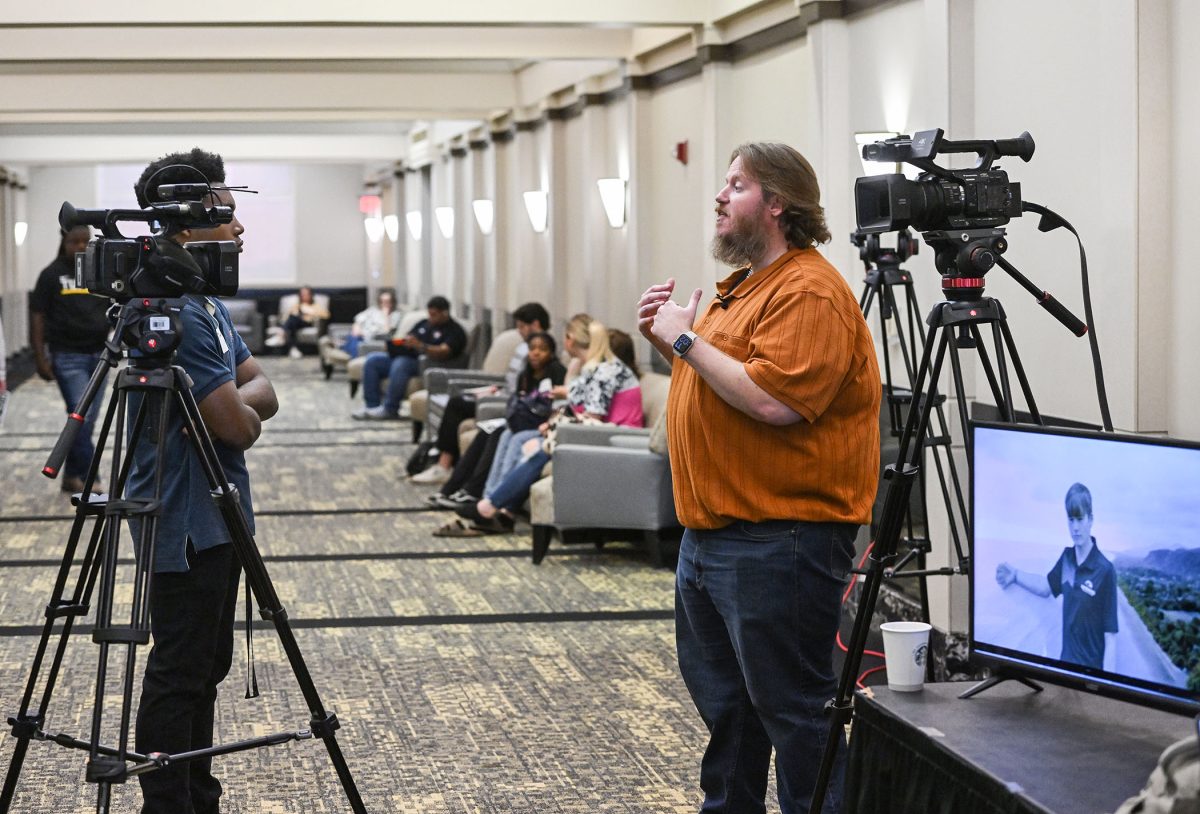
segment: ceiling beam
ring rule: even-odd
[[[577,25],[602,27],[679,26],[702,24],[711,19],[713,0],[606,0],[602,3],[566,2],[562,0],[456,0],[431,4],[428,0],[358,0],[333,4],[324,0],[209,0],[202,4],[164,3],[159,0],[127,0],[109,7],[98,7],[93,0],[57,0],[43,3],[16,2],[4,4],[0,24],[17,25],[93,25],[108,23],[120,25],[194,25],[199,26],[253,24],[291,25],[330,24],[470,25]],[[758,0],[732,0],[750,7]],[[719,0],[724,12],[731,0]],[[114,14],[105,20],[105,10]]]
[[[245,134],[206,134],[202,136],[152,135],[92,136],[83,134],[56,136],[0,136],[0,163],[10,166],[27,167],[41,165],[87,165],[101,163],[144,163],[159,156],[197,146],[220,154],[228,161],[267,161],[358,164],[396,161],[404,158],[408,148],[407,139],[399,136],[385,136]]]
[[[40,63],[89,60],[138,61],[361,60],[525,60],[567,58],[574,59],[615,59],[633,56],[635,30],[626,28],[470,27],[317,26],[289,28],[273,25],[206,29],[202,31],[185,27],[122,26],[117,33],[86,27],[0,27],[0,67],[5,62]]]
[[[422,118],[430,111],[438,111],[437,118],[483,118],[496,108],[516,105],[515,81],[511,73],[443,73],[439,74],[262,72],[256,73],[208,73],[201,71],[165,77],[152,71],[111,73],[81,71],[77,73],[10,75],[0,81],[0,121],[50,122],[78,120],[79,115],[90,115],[96,120],[124,121],[134,117],[156,120],[191,116],[195,120],[242,121],[260,119],[263,113],[284,112],[288,118],[306,118],[306,112],[328,118],[332,112],[344,117],[370,110],[371,117]]]

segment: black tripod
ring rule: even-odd
[[[878,338],[883,347],[883,395],[888,421],[880,426],[894,438],[899,439],[913,401],[913,391],[896,385],[892,367],[891,337],[894,330],[907,382],[915,382],[917,358],[926,344],[926,335],[911,275],[901,264],[919,251],[919,242],[905,229],[897,232],[896,248],[881,246],[878,234],[851,233],[851,242],[858,246],[866,271],[860,305],[865,318],[869,319],[873,304],[878,301]],[[958,471],[951,449],[951,439],[943,407],[945,398],[937,393],[935,380],[930,387],[933,429],[923,443],[929,449],[949,524],[949,533],[956,557],[956,567],[926,569],[925,556],[933,550],[928,534],[927,484],[924,469],[918,481],[916,501],[905,514],[900,544],[906,549],[902,556],[885,570],[884,579],[917,578],[919,587],[919,599],[922,620],[929,621],[930,615],[926,576],[964,573],[967,560],[963,544],[967,506]],[[918,516],[925,527],[919,535],[916,520]],[[900,299],[896,294],[897,289],[904,293]]]
[[[960,422],[969,457],[971,441],[960,350],[976,350],[1002,421],[1015,423],[1017,414],[1009,374],[1010,361],[1032,422],[1042,423],[1001,304],[997,299],[983,296],[985,272],[997,264],[1037,298],[1040,304],[1079,337],[1086,333],[1088,327],[1000,256],[1007,248],[1004,228],[924,232],[923,239],[934,249],[936,266],[942,274],[942,288],[948,299],[935,305],[927,320],[930,330],[912,386],[912,401],[900,440],[897,462],[886,467],[887,492],[835,698],[825,705],[832,722],[809,813],[821,812],[846,724],[853,717],[852,696],[884,573],[893,568],[904,521],[909,512],[910,494],[919,476],[932,416],[937,410],[937,386],[948,354]],[[994,364],[983,339],[982,325],[990,325]],[[969,557],[962,557],[963,574],[970,568]],[[964,516],[966,535],[970,538],[969,517]]]
[[[8,719],[15,739],[14,751],[0,797],[0,814],[9,812],[30,741],[47,741],[89,752],[86,780],[97,784],[97,813],[109,812],[112,784],[171,765],[296,740],[322,738],[354,813],[367,812],[334,734],[340,725],[335,714],[324,708],[241,509],[237,488],[227,481],[191,390],[187,372],[172,363],[180,338],[178,315],[184,300],[138,298],[122,305],[113,337],[42,472],[54,478],[109,370],[117,365],[125,348],[134,349],[128,366],[118,374],[82,493],[73,497],[76,512],[18,714]],[[137,646],[150,643],[150,594],[165,467],[181,463],[165,460],[165,436],[172,407],[179,411],[193,451],[201,465],[262,617],[274,626],[312,716],[306,729],[279,733],[177,754],[139,754],[128,747]],[[87,740],[64,733],[49,733],[42,729],[75,620],[86,616],[97,586],[96,620],[91,639],[100,646],[90,735]],[[113,622],[113,608],[122,520],[140,522],[135,546],[136,572],[128,624]],[[155,428],[157,449],[151,497],[122,498],[135,453],[148,422]],[[105,694],[110,647],[125,645],[119,728],[116,745],[103,745]],[[111,495],[92,494],[105,444],[112,432]],[[71,591],[67,594],[81,537],[90,518],[93,522]],[[127,427],[132,397],[137,401],[135,418]],[[129,450],[121,454],[127,436]],[[49,669],[41,675],[48,656]]]

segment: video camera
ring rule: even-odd
[[[76,286],[124,302],[136,297],[177,297],[185,294],[234,295],[238,289],[238,247],[234,241],[198,241],[180,245],[169,237],[183,229],[215,227],[233,221],[233,209],[227,206],[206,206],[203,199],[214,195],[214,188],[206,182],[165,184],[156,187],[159,200],[142,209],[82,210],[65,201],[59,213],[59,222],[64,230],[83,225],[99,228],[103,235],[90,241],[85,252],[76,255]],[[130,238],[124,236],[116,225],[122,221],[157,224],[156,234]]]
[[[1001,156],[1017,156],[1028,163],[1036,146],[1028,131],[1015,139],[954,141],[944,140],[944,130],[937,129],[863,145],[862,158],[882,162],[904,162],[925,170],[915,182],[898,173],[857,179],[855,189],[856,211],[859,231],[870,233],[883,233],[911,226],[921,232],[945,230],[980,229],[1002,226],[1022,212],[1020,184],[1010,182],[1004,170],[991,166]],[[980,159],[972,169],[952,170],[934,164],[934,159],[942,153],[976,153]]]

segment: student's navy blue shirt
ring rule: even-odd
[[[1062,660],[1081,665],[1102,668],[1105,645],[1104,634],[1118,632],[1117,609],[1117,588],[1115,570],[1111,563],[1100,551],[1093,538],[1092,549],[1082,563],[1076,563],[1075,546],[1067,547],[1046,577],[1054,596],[1063,596]]]
[[[172,406],[165,437],[166,451],[162,493],[163,508],[159,519],[155,557],[155,572],[180,572],[188,570],[186,554],[187,540],[198,552],[232,541],[220,513],[210,494],[210,487],[198,457],[183,430],[183,420],[177,407]],[[191,392],[198,404],[225,382],[236,381],[236,367],[250,357],[250,352],[235,330],[224,304],[214,298],[188,296],[181,314],[183,337],[174,362],[183,368],[192,380]],[[131,497],[147,497],[152,494],[155,463],[154,427],[152,422],[143,431],[134,459],[126,494]],[[253,533],[254,522],[249,480],[244,452],[230,448],[214,437],[213,443],[227,480],[239,489],[242,507]],[[131,424],[140,398],[131,400]],[[130,522],[135,537],[139,534],[139,524]]]

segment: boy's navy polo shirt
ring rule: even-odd
[[[186,544],[189,538],[196,552],[231,542],[231,537],[210,492],[210,488],[198,455],[183,432],[183,420],[178,407],[173,405],[165,437],[166,451],[162,491],[163,506],[158,525],[155,565],[155,572],[187,572]],[[198,404],[218,387],[229,381],[236,382],[236,368],[252,355],[235,330],[224,304],[214,298],[187,296],[181,314],[183,338],[173,363],[185,369],[192,380],[191,392]],[[146,497],[152,494],[156,447],[153,442],[156,435],[152,422],[148,422],[136,451],[126,494],[131,497]],[[253,534],[254,528],[253,510],[244,452],[230,448],[214,437],[213,443],[226,478],[239,489],[241,505]],[[141,398],[136,396],[130,400],[130,424]],[[140,532],[140,523],[131,520],[130,526],[135,538]]]
[[[1116,582],[1115,570],[1111,563],[1100,551],[1093,538],[1092,549],[1082,563],[1076,563],[1074,546],[1067,547],[1047,576],[1049,586],[1054,596],[1063,595],[1062,660],[1081,665],[1102,668],[1105,645],[1104,633],[1118,633]]]
[[[437,326],[432,325],[428,319],[423,319],[414,326],[410,332],[414,336],[425,345],[437,345],[446,344],[450,351],[449,358],[457,357],[464,350],[467,343],[466,332],[460,324],[451,319]],[[405,356],[418,357],[421,353],[413,348],[388,343],[390,357]]]

